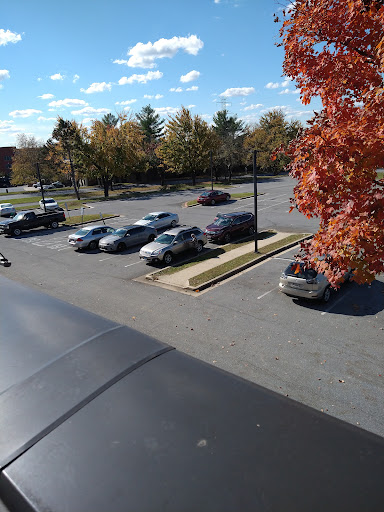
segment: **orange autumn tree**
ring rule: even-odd
[[[354,279],[360,283],[373,281],[376,274],[384,272],[384,179],[377,174],[377,169],[384,166],[384,86],[383,81],[384,61],[384,0],[296,0],[284,13],[284,21],[280,31],[285,54],[283,69],[285,75],[295,80],[303,103],[307,104],[316,96],[321,98],[322,110],[314,116],[300,136],[284,150],[291,160],[289,165],[290,175],[298,181],[294,189],[296,206],[305,216],[319,218],[320,228],[311,241],[303,245],[304,261],[326,275],[332,285],[336,285],[348,268],[355,268]]]

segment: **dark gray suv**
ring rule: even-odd
[[[207,238],[202,230],[198,227],[182,226],[164,232],[152,242],[142,247],[140,251],[140,259],[144,259],[148,262],[153,262],[162,261],[167,265],[171,264],[175,255],[194,248],[197,252],[201,252],[204,246],[207,242]]]

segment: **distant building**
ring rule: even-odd
[[[12,169],[12,163],[16,147],[0,147],[0,176],[3,177],[10,177]]]

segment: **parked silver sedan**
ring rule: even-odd
[[[16,210],[14,206],[10,203],[1,203],[0,206],[0,216],[5,217],[10,217],[16,215]]]
[[[125,250],[129,246],[153,242],[157,235],[156,229],[150,226],[145,226],[129,225],[117,229],[111,234],[102,238],[99,244],[99,248],[104,251],[110,252],[115,251],[121,251]]]
[[[167,227],[175,227],[179,222],[179,218],[177,214],[169,212],[152,212],[147,215],[135,223],[137,225],[151,226],[157,229]]]
[[[104,237],[116,231],[112,227],[103,225],[90,225],[82,228],[75,233],[68,236],[68,243],[78,250],[86,248],[93,250],[97,248],[100,240]]]
[[[315,270],[311,268],[306,268],[302,262],[292,261],[284,271],[280,278],[279,287],[280,291],[290,296],[311,299],[320,299],[327,303],[331,296],[331,288],[329,283],[324,274],[319,273]],[[344,281],[350,280],[352,277],[352,271],[348,271],[344,276]]]

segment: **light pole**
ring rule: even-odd
[[[39,163],[36,163],[37,174],[38,182],[39,182],[42,196],[42,199],[44,207],[44,211],[46,214],[46,207],[44,195],[44,191],[43,186],[41,180],[41,176],[39,167]]]
[[[253,171],[254,193],[254,231],[255,249],[255,253],[259,252],[258,251],[258,246],[257,215],[257,193],[258,195],[257,186],[257,175],[256,168],[257,150],[253,150]]]
[[[211,190],[213,190],[213,167],[212,154],[212,150],[210,150],[210,165],[211,181]]]

